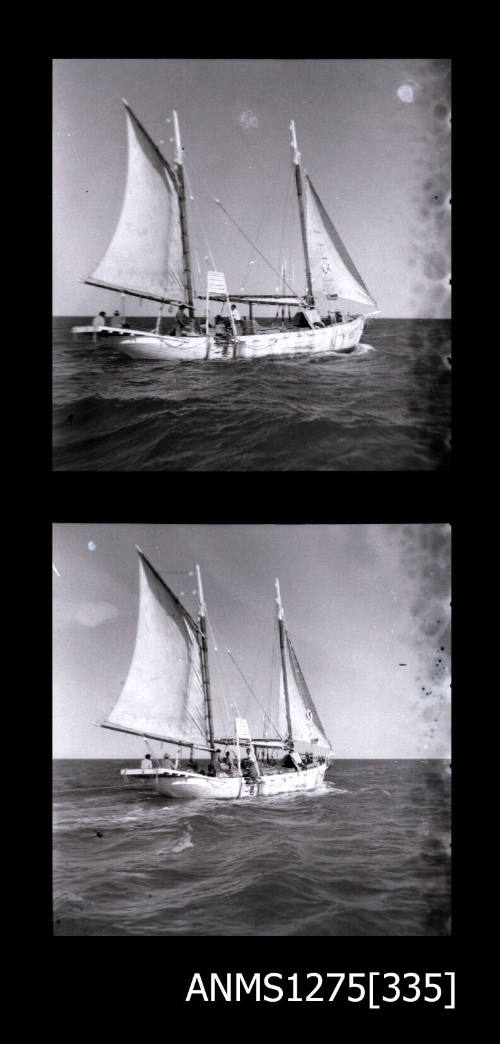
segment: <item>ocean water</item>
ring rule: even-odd
[[[60,317],[54,319],[53,384],[53,468],[57,471],[416,471],[450,470],[450,321],[432,319],[376,319],[367,321],[360,346],[351,354],[279,359],[171,363],[128,359],[105,339],[94,346],[91,336],[74,339],[70,327],[88,322],[88,317]],[[131,325],[151,330],[154,320],[130,318]]]
[[[450,854],[451,786],[449,762],[434,760],[338,760],[329,768],[323,788],[311,793],[225,802],[181,802],[162,797],[143,786],[123,785],[119,770],[138,763],[113,760],[54,761],[53,896],[55,936],[446,936],[450,934]]]

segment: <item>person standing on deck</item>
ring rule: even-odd
[[[297,751],[295,751],[293,743],[291,743],[288,751],[282,761],[282,767],[288,768],[292,768],[298,771],[303,767],[302,762],[300,756]]]
[[[229,766],[222,756],[221,749],[217,747],[216,752],[215,766],[217,775],[225,774],[229,771]]]
[[[189,318],[186,312],[186,305],[180,305],[175,316],[175,337],[182,337],[189,323]]]
[[[106,320],[106,315],[104,311],[101,311],[98,315],[93,318],[92,324],[94,328],[93,338],[95,342],[97,339],[98,329],[107,325]]]
[[[231,304],[232,317],[234,322],[237,335],[242,335],[242,327],[241,316],[237,307],[235,304]]]
[[[251,747],[246,747],[246,757],[241,760],[241,771],[244,778],[252,780],[256,780],[260,778],[256,764],[251,755]]]
[[[237,758],[227,749],[222,760],[227,766],[228,775],[232,776],[237,775]]]

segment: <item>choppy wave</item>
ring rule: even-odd
[[[437,320],[374,321],[370,328],[370,343],[362,342],[353,352],[255,361],[239,360],[223,366],[213,363],[171,363],[128,359],[114,348],[72,343],[70,329],[73,320],[56,320],[54,359],[54,470],[144,471],[181,470],[255,470],[429,470],[448,467],[450,410],[449,323]]]
[[[316,792],[242,801],[178,802],[133,788],[109,786],[120,770],[116,762],[55,763],[54,886],[55,935],[444,935],[449,933],[450,885],[450,779],[442,762],[357,762],[337,762],[334,779]],[[72,785],[74,775],[96,777],[95,797]]]

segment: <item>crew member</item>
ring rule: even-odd
[[[242,774],[246,779],[255,780],[259,780],[259,775],[257,767],[251,755],[251,747],[246,747],[246,757],[241,760],[241,768]]]
[[[184,334],[189,323],[189,318],[187,314],[186,315],[187,310],[185,305],[180,305],[178,310],[175,316],[175,336],[178,337],[182,336]]]
[[[300,756],[297,751],[295,751],[293,743],[291,743],[289,747],[288,751],[282,761],[282,767],[288,768],[292,768],[298,771],[302,768],[302,764]]]
[[[107,326],[106,319],[106,315],[104,311],[101,311],[98,315],[93,318],[92,324],[94,328],[93,339],[96,342],[99,328]]]
[[[237,307],[235,304],[231,304],[231,310],[235,328],[237,335],[242,335],[242,329],[241,316]]]

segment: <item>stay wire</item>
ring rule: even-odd
[[[250,692],[267,718],[277,734],[278,738],[282,739],[279,730],[258,698],[247,680],[243,674],[240,668],[229,649],[227,649],[227,652]]]
[[[277,276],[282,279],[282,275],[272,264],[259,249],[231,215],[217,197],[213,197],[215,201],[234,225],[253,248]],[[283,281],[285,285],[295,297],[301,297],[285,278]]]
[[[198,172],[197,176],[212,200],[217,204],[235,226],[243,237],[248,241],[253,248],[270,268],[277,275],[281,278],[281,275],[250,238],[227,210],[218,198],[214,194],[202,176]],[[299,297],[304,296],[297,293],[296,289],[285,280],[285,284],[294,296]],[[194,167],[191,160],[191,166],[194,171]]]

